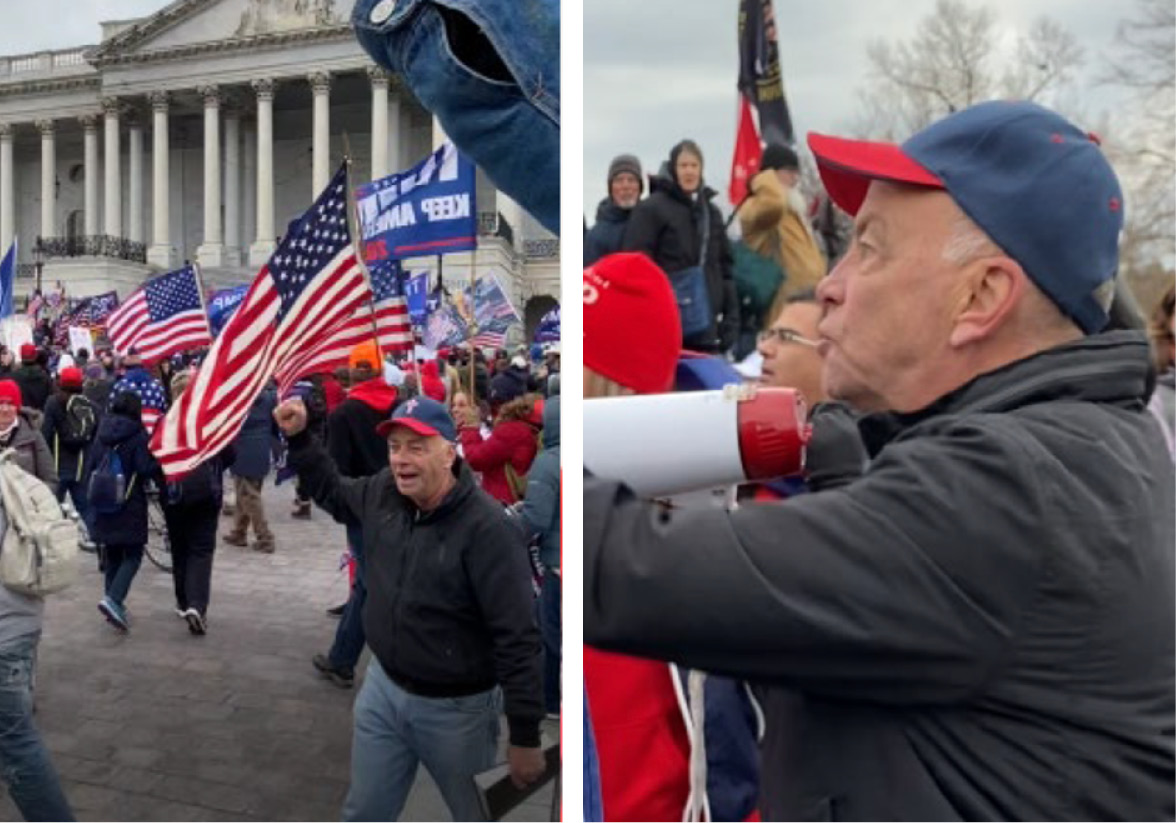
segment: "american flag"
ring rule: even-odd
[[[150,434],[169,406],[162,385],[143,368],[132,368],[113,385],[110,395],[111,402],[119,394],[125,391],[130,391],[139,395],[142,407],[141,417],[144,426]]]
[[[144,363],[151,364],[176,353],[209,345],[212,339],[200,292],[200,284],[195,269],[189,265],[176,271],[163,274],[149,280],[132,294],[107,320],[107,332],[116,350],[125,354],[133,348],[142,356]]]
[[[355,255],[347,219],[347,172],[343,165],[311,207],[286,236],[254,280],[246,296],[212,346],[203,366],[153,434],[150,447],[170,479],[178,478],[220,450],[236,436],[254,400],[266,383],[291,361],[336,330],[363,309],[371,293]]]
[[[378,265],[370,271],[372,285],[371,300],[337,329],[310,348],[289,360],[275,375],[280,391],[284,392],[302,377],[347,365],[350,352],[355,346],[375,338],[382,352],[405,351],[412,349],[411,329],[404,292],[404,276],[398,263],[385,263]]]

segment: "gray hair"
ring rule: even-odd
[[[943,260],[956,265],[963,265],[983,256],[994,254],[1003,254],[1003,250],[974,222],[962,213],[956,220],[944,245],[941,254]]]

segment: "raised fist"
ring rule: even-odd
[[[287,437],[295,435],[305,429],[307,422],[307,410],[301,397],[292,397],[275,408],[274,413],[275,420],[282,431]]]

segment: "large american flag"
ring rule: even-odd
[[[350,352],[355,346],[375,338],[382,352],[411,350],[413,343],[404,289],[404,276],[398,264],[381,263],[371,270],[371,300],[332,333],[325,336],[305,351],[292,358],[274,374],[283,395],[299,379],[308,375],[333,370],[337,367],[347,365]]]
[[[113,385],[110,394],[110,403],[121,393],[127,391],[137,394],[141,402],[141,419],[146,430],[150,433],[169,407],[162,385],[143,368],[132,368]]]
[[[195,269],[189,265],[175,271],[163,274],[149,280],[132,294],[107,320],[107,332],[117,352],[127,353],[134,347],[148,365],[176,353],[207,346],[212,342],[207,316],[200,294],[200,284]]]
[[[319,197],[287,235],[251,285],[247,295],[214,342],[202,368],[155,431],[151,441],[151,449],[171,480],[183,475],[220,450],[236,436],[254,400],[266,383],[291,361],[335,331],[364,308],[371,292],[355,255],[347,219],[347,172],[342,166]]]

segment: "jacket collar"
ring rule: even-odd
[[[871,456],[876,455],[884,445],[910,427],[935,416],[1005,412],[1039,403],[1063,400],[1143,407],[1154,386],[1154,372],[1151,365],[1148,341],[1142,333],[1134,331],[1115,331],[1085,337],[1077,341],[1046,350],[979,376],[920,410],[908,413],[884,412],[867,415],[859,423],[864,443]]]

